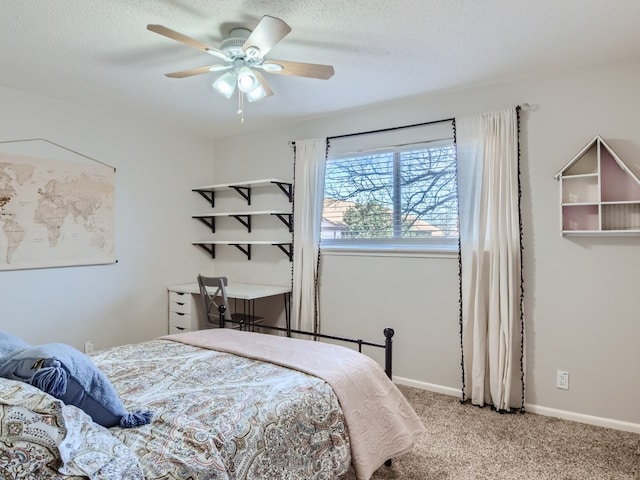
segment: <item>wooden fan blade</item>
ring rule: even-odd
[[[187,70],[164,74],[168,77],[173,78],[183,78],[203,74],[231,69],[233,66],[223,65],[211,65],[207,66],[199,67]]]
[[[245,53],[252,57],[258,58],[262,58],[281,40],[291,31],[291,27],[282,20],[265,14],[258,24],[244,43],[242,48]],[[259,49],[256,53],[252,53],[252,47]]]
[[[223,59],[227,60],[226,54],[222,51],[199,41],[193,39],[185,35],[161,25],[153,24],[148,24],[147,29],[155,33],[157,33],[171,39],[185,44],[193,48],[206,52]]]
[[[266,93],[266,97],[272,96],[273,92],[269,86],[265,79],[260,72],[254,70],[253,72],[258,80],[258,81],[265,92]]]
[[[315,64],[296,62],[276,60],[269,59],[264,62],[262,68],[269,73],[278,74],[299,76],[319,79],[330,79],[334,74],[334,67],[330,65],[325,65]],[[282,66],[282,70],[274,70],[268,66],[272,64]]]

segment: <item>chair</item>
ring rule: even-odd
[[[248,329],[254,331],[256,323],[262,323],[264,319],[262,317],[245,313],[231,313],[226,288],[228,282],[227,277],[207,277],[202,275],[198,275],[198,283],[202,300],[204,324],[210,327],[216,327],[225,328],[219,312],[220,306],[225,306],[224,320],[230,319],[237,323],[232,323],[232,328]]]

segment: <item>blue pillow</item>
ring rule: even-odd
[[[66,404],[81,408],[97,423],[107,428],[118,425],[127,428],[148,424],[151,420],[152,414],[148,411],[137,411],[128,413],[109,380],[87,355],[66,344],[54,343],[24,348],[8,358],[3,359],[0,365],[0,376],[28,383],[61,400]]]
[[[19,350],[22,350],[31,346],[19,338],[7,332],[0,331],[0,362],[3,362],[4,359]]]

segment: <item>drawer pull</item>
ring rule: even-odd
[[[179,330],[185,330],[185,328],[183,327],[176,326],[175,328]]]

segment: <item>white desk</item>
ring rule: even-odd
[[[190,283],[169,286],[169,333],[176,333],[183,331],[197,329],[199,324],[198,306],[200,302],[200,291],[197,283]],[[230,283],[226,287],[227,297],[248,302],[249,313],[253,313],[255,299],[284,295],[286,329],[290,330],[291,310],[290,303],[291,287],[274,285],[241,283]]]
[[[283,294],[291,294],[291,286],[283,286],[259,284],[239,283],[228,283],[226,289],[228,297],[246,300],[250,300]],[[200,294],[198,283],[190,283],[188,284],[174,285],[167,288],[171,291],[180,291],[184,293]]]

